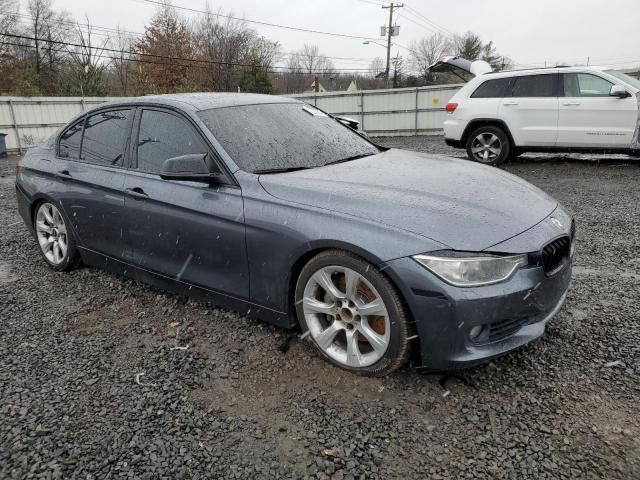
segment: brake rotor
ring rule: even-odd
[[[358,282],[356,290],[358,299],[365,303],[369,303],[376,299],[375,295],[367,285],[363,282]],[[385,335],[385,320],[384,316],[376,316],[374,317],[369,317],[368,323],[373,330],[380,335]],[[334,280],[335,285],[343,292],[346,290],[346,276],[342,273],[337,273]],[[359,333],[359,341],[367,342],[367,340]]]

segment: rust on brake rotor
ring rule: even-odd
[[[359,298],[366,300],[365,303],[371,302],[377,298],[369,287],[363,282],[359,282],[357,286],[357,293]],[[384,316],[377,316],[375,317],[369,317],[368,323],[373,330],[380,335],[385,335],[385,320]],[[346,279],[344,273],[340,273],[335,276],[334,283],[343,293],[346,289]],[[366,341],[366,339],[359,333],[359,341]]]

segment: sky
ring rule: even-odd
[[[584,65],[589,57],[590,64],[613,64],[622,68],[640,68],[640,43],[637,32],[640,26],[640,0],[409,0],[399,11],[400,36],[394,38],[392,53],[409,57],[408,49],[414,41],[439,31],[446,34],[474,31],[485,41],[493,41],[499,53],[509,57],[521,66],[564,63]],[[247,24],[268,38],[279,41],[284,53],[298,50],[304,43],[317,44],[323,54],[331,57],[337,69],[367,69],[372,59],[377,56],[385,57],[385,48],[372,42],[386,42],[380,35],[380,27],[387,22],[388,11],[381,8],[381,0],[217,0],[210,2],[211,7],[246,19],[371,38],[371,42],[365,46],[362,39],[338,37],[300,32],[254,24]],[[53,0],[55,8],[68,10],[77,20],[87,15],[94,25],[105,27],[120,25],[123,29],[141,32],[157,7],[142,0]],[[204,10],[205,0],[172,0],[173,5]],[[193,18],[193,14],[182,12],[185,16]]]

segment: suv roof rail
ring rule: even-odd
[[[514,69],[506,70],[501,70],[500,72],[496,72],[494,73],[515,72],[523,71],[538,70],[546,70],[551,69],[566,68],[570,68],[573,66],[567,65],[556,65],[558,66],[536,67],[531,67]]]

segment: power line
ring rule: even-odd
[[[369,4],[379,6],[383,6],[384,4],[383,2],[379,2],[374,0],[356,0],[358,1]]]
[[[73,21],[58,20],[59,23],[86,30],[98,30],[98,32],[92,31],[92,35],[112,38],[109,33],[117,34],[122,33],[137,37],[143,37],[144,33],[109,27],[101,26],[89,23],[90,24]],[[334,60],[344,60],[370,62],[372,59],[364,57],[344,57],[324,55],[327,58]],[[312,55],[299,52],[282,52],[283,55],[288,56],[298,55],[301,56],[311,57]],[[26,19],[35,19],[32,15],[15,13],[15,15]]]
[[[374,38],[370,37],[352,35],[339,33],[322,31],[273,23],[242,18],[224,14],[211,12],[182,6],[166,4],[161,1],[155,0],[140,0],[147,3],[148,3],[170,8],[177,9],[194,13],[204,14],[210,16],[220,17],[229,19],[271,27],[316,34],[363,40],[375,40]]]
[[[404,13],[402,13],[402,12],[398,14],[398,18],[403,18],[426,30],[427,30],[431,33],[440,33],[440,31],[436,29],[435,28],[419,22],[409,17]]]
[[[455,33],[446,28],[441,26],[424,15],[419,11],[407,4],[406,5],[407,9],[411,11],[413,15],[421,19],[427,23],[433,25],[437,29],[444,33],[451,35]]]
[[[205,68],[209,65],[256,68],[260,67],[271,73],[286,73],[310,75],[315,74],[324,75],[326,74],[337,73],[335,69],[321,69],[311,72],[303,72],[289,67],[279,66],[265,66],[257,64],[247,64],[232,62],[226,62],[213,60],[199,59],[162,55],[152,54],[101,47],[97,47],[56,40],[20,35],[11,34],[6,32],[0,32],[0,36],[23,40],[36,41],[44,43],[51,43],[68,47],[83,48],[102,52],[117,53],[121,55],[127,55],[127,58],[110,56],[101,54],[93,56],[96,58],[106,58],[114,60],[127,61],[133,61],[143,63],[155,63],[163,65],[176,65],[171,63],[161,62],[153,62],[129,57],[134,56],[157,59],[176,61],[189,62],[192,64],[186,66],[200,66]],[[344,72],[350,72],[369,71],[369,68],[344,68]],[[34,45],[4,42],[5,44],[19,47],[36,48]],[[286,71],[281,72],[275,71],[275,69],[283,69]]]

